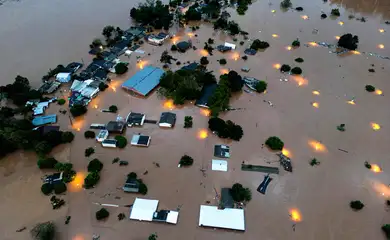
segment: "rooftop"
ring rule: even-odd
[[[39,126],[51,123],[55,123],[57,120],[57,115],[55,114],[53,114],[51,115],[35,117],[32,121],[32,124],[35,126]]]
[[[126,120],[127,123],[130,127],[134,125],[138,126],[142,126],[145,120],[145,114],[140,113],[130,112],[127,117]]]
[[[215,83],[213,84],[205,85],[202,90],[200,98],[195,102],[195,105],[200,107],[204,107],[208,108],[208,103],[209,99],[214,93],[218,85]]]
[[[225,158],[229,158],[230,156],[230,150],[229,146],[223,145],[215,145],[214,150],[214,156],[216,157]]]
[[[212,227],[239,230],[245,231],[245,218],[243,209],[238,209],[230,208],[220,209],[216,206],[211,206],[201,205],[200,207],[199,226]]]
[[[133,135],[131,142],[131,145],[142,146],[149,146],[150,141],[150,137],[149,136],[137,135]]]
[[[160,126],[164,126],[166,125],[171,127],[175,125],[176,119],[176,115],[175,113],[167,112],[163,112],[160,117],[159,124]]]
[[[149,94],[160,82],[160,79],[164,72],[162,69],[156,67],[150,66],[146,66],[145,68],[138,72],[129,79],[122,84],[122,87],[131,91],[133,91],[140,95],[145,96]]]
[[[129,218],[134,220],[147,221],[152,221],[154,213],[157,209],[159,200],[152,200],[146,199],[136,198],[133,205],[131,209],[130,216]]]
[[[113,133],[122,133],[124,129],[125,125],[124,122],[116,121],[111,121],[107,123],[106,128],[108,132]]]

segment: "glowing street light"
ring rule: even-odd
[[[298,209],[290,209],[289,214],[291,218],[292,221],[296,222],[300,222],[302,221],[302,217],[301,214]]]
[[[340,36],[335,36],[335,39],[339,40],[340,38]]]
[[[384,33],[386,31],[383,29],[379,29],[377,30],[381,33]]]
[[[319,103],[317,102],[313,102],[312,105],[313,107],[318,108],[319,108]]]
[[[312,147],[315,151],[320,152],[325,152],[327,150],[325,145],[319,142],[314,140],[310,140],[308,143],[310,147]]]
[[[378,47],[380,49],[384,49],[385,46],[383,44],[379,44]]]
[[[370,170],[376,173],[382,172],[382,169],[376,164],[371,164],[371,169]]]
[[[170,99],[165,101],[164,100],[163,107],[165,109],[173,110],[175,107],[173,102],[174,101]]]
[[[344,24],[344,22],[340,21],[337,23],[341,26],[345,25]]]
[[[201,129],[198,133],[198,138],[201,139],[206,139],[208,136],[208,131],[204,129]]]
[[[211,112],[209,109],[200,109],[200,113],[204,116],[208,116],[206,117],[210,116]]]
[[[278,38],[280,36],[276,34],[272,34],[273,39],[274,38]]]
[[[371,124],[371,128],[375,131],[377,131],[381,129],[381,126],[377,123],[372,122]]]
[[[273,68],[278,69],[279,69],[281,68],[281,64],[277,63],[278,64],[273,64]]]
[[[282,154],[286,156],[287,157],[291,158],[291,154],[292,155],[290,151],[288,149],[284,148],[282,150]]]
[[[319,45],[315,42],[309,42],[308,44],[314,47],[318,46]]]
[[[289,51],[293,49],[292,48],[291,46],[287,46],[286,49],[287,50]]]
[[[312,95],[320,95],[320,92],[316,90],[311,92],[314,94]]]
[[[309,19],[310,18],[306,15],[302,15],[301,18],[305,20]]]

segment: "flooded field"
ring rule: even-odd
[[[58,211],[51,210],[49,199],[40,193],[41,177],[48,173],[37,170],[35,154],[16,153],[0,161],[0,209],[4,217],[0,219],[0,239],[30,239],[28,231],[35,223],[51,220],[57,222],[60,239],[89,240],[93,234],[100,234],[101,239],[122,239],[141,240],[156,232],[159,240],[186,239],[213,239],[217,240],[254,239],[336,240],[341,239],[386,239],[379,228],[390,221],[384,201],[390,198],[388,148],[390,141],[389,83],[390,61],[367,54],[374,53],[390,57],[390,26],[384,23],[390,16],[390,5],[383,1],[293,1],[293,7],[304,7],[302,13],[294,10],[283,12],[279,7],[279,1],[257,1],[250,6],[245,16],[238,16],[234,9],[228,9],[233,18],[250,37],[242,47],[238,43],[244,39],[238,36],[236,51],[224,54],[215,51],[207,67],[217,76],[233,69],[242,75],[265,79],[268,83],[267,94],[243,93],[231,97],[231,107],[244,109],[221,114],[222,119],[231,120],[242,126],[244,135],[240,142],[225,141],[208,132],[206,138],[198,136],[200,132],[207,129],[208,118],[203,111],[189,103],[182,107],[170,106],[155,92],[145,99],[134,97],[121,89],[121,83],[146,65],[163,66],[159,61],[162,52],[170,47],[173,40],[160,47],[145,44],[140,48],[146,52],[142,57],[142,64],[137,64],[135,56],[121,58],[130,62],[130,71],[124,76],[112,76],[113,80],[109,88],[90,103],[88,113],[71,124],[67,115],[60,115],[58,122],[62,129],[71,129],[78,133],[73,143],[56,148],[53,154],[60,161],[71,161],[81,178],[87,171],[88,159],[84,157],[84,150],[89,147],[95,147],[95,154],[90,158],[99,158],[104,164],[99,185],[91,190],[82,189],[79,181],[72,183],[65,197],[67,205]],[[136,2],[119,0],[105,1],[98,0],[72,1],[25,0],[18,2],[5,2],[0,8],[0,18],[4,24],[0,25],[0,65],[2,85],[12,82],[17,73],[28,77],[34,86],[38,86],[47,70],[59,64],[83,60],[89,63],[88,46],[94,37],[99,37],[104,26],[111,25],[127,28],[131,23],[128,17],[129,10]],[[138,148],[128,145],[124,150],[103,148],[93,140],[86,140],[83,135],[91,123],[105,123],[116,118],[115,114],[101,113],[100,109],[117,104],[119,116],[125,117],[130,111],[146,113],[148,119],[158,119],[162,111],[171,110],[177,114],[177,123],[174,129],[161,129],[154,125],[146,124],[141,128],[127,128],[125,135],[129,140],[135,132],[152,136],[150,148]],[[209,201],[211,205],[217,205],[215,189],[229,187],[237,181],[252,190],[252,199],[245,208],[246,232],[238,232],[198,227],[199,206]],[[149,187],[147,198],[160,200],[159,209],[181,209],[177,226],[117,219],[117,215],[122,212],[129,216],[129,209],[121,206],[132,204],[137,195],[123,193],[121,188],[127,174],[135,171]],[[240,171],[241,163],[278,166],[276,154],[261,146],[269,136],[280,136],[293,162],[293,174],[283,171],[278,175],[274,175],[265,196],[255,190],[265,174]],[[191,39],[196,48],[201,49],[208,38],[215,38],[216,45],[234,40],[220,31],[214,32],[210,24],[198,24],[201,28],[191,35],[189,30],[170,29],[177,34],[176,41]],[[314,42],[337,43],[337,37],[347,33],[358,35],[360,40],[358,52],[340,57]],[[228,161],[228,172],[211,172],[214,144],[227,143],[231,148],[231,157]],[[182,65],[171,64],[174,71],[187,62],[197,61],[208,53],[201,50],[190,50],[185,54],[171,53]],[[241,59],[244,51],[255,38],[269,42],[271,48],[249,57],[247,61]],[[96,222],[94,213],[100,208],[96,203],[119,204],[120,208],[109,208],[111,215],[106,222]],[[276,67],[279,63],[303,68],[302,78],[281,74]],[[185,153],[196,160],[191,168],[177,168],[178,161]],[[330,9],[340,7],[341,17],[320,20],[322,11],[330,16]],[[366,208],[356,213],[349,208],[350,200],[361,200]],[[190,129],[183,129],[184,119],[187,115],[193,116],[194,126]],[[382,172],[373,172],[364,167],[365,160],[378,165]],[[116,157],[129,161],[129,166],[121,167],[110,162]],[[381,90],[380,94],[366,92],[364,87],[368,83]],[[288,48],[297,37],[302,46],[296,50]],[[58,113],[60,107],[53,103],[46,113]],[[322,163],[313,167],[308,162],[314,157]],[[339,132],[336,127],[341,124],[346,124],[346,132]],[[221,66],[216,60],[227,58],[227,65]],[[66,215],[73,216],[68,226],[64,224]],[[239,70],[245,66],[251,69],[247,74]],[[298,57],[304,58],[304,63],[293,62]],[[28,229],[20,233],[15,231],[23,227]],[[355,20],[365,16],[366,22]],[[375,69],[374,73],[367,71],[371,68]]]

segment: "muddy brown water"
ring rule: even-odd
[[[281,12],[278,1],[259,1],[251,5],[245,16],[237,16],[231,9],[232,16],[251,37],[270,42],[271,47],[246,61],[233,59],[251,43],[247,41],[233,53],[222,54],[215,51],[207,67],[218,75],[229,69],[239,70],[243,65],[252,69],[245,75],[268,80],[267,94],[245,93],[234,95],[231,101],[232,108],[245,108],[220,115],[243,126],[244,136],[240,142],[223,141],[210,133],[206,139],[198,138],[199,131],[207,128],[207,117],[189,103],[181,108],[173,108],[178,120],[174,129],[162,129],[146,123],[142,128],[128,128],[124,134],[129,140],[134,133],[149,134],[152,138],[150,148],[104,149],[93,140],[84,140],[83,133],[91,123],[103,123],[115,119],[117,115],[124,117],[131,111],[144,112],[148,119],[158,119],[161,112],[167,110],[156,92],[145,99],[131,96],[120,88],[120,84],[140,68],[134,56],[121,58],[130,62],[130,71],[124,76],[113,76],[111,87],[94,99],[86,115],[70,124],[68,116],[59,114],[59,124],[63,130],[72,130],[77,133],[74,143],[54,149],[53,155],[59,160],[72,162],[76,170],[85,175],[88,161],[84,156],[85,147],[94,147],[96,152],[89,159],[97,157],[105,163],[99,184],[92,190],[83,190],[75,184],[69,186],[70,190],[64,197],[68,204],[59,211],[52,211],[48,198],[40,193],[41,177],[51,172],[42,172],[36,168],[34,154],[18,153],[8,156],[0,162],[1,195],[0,208],[3,216],[0,221],[1,239],[29,239],[28,231],[36,222],[52,220],[58,224],[59,239],[91,239],[92,234],[100,234],[102,239],[146,239],[149,234],[157,232],[159,239],[325,239],[385,239],[379,227],[390,221],[384,203],[390,196],[388,187],[390,166],[388,161],[389,129],[388,90],[389,61],[363,54],[338,57],[325,48],[303,45],[313,41],[336,42],[336,37],[348,32],[358,35],[360,40],[359,51],[390,56],[389,26],[384,23],[390,9],[384,1],[341,1],[331,3],[303,0],[294,2],[294,7],[304,7],[304,12]],[[129,8],[137,3],[122,0],[104,1],[70,1],[27,0],[6,2],[0,8],[0,18],[4,24],[0,25],[0,54],[1,84],[11,83],[17,73],[28,77],[35,87],[48,69],[72,61],[90,61],[87,51],[92,39],[99,36],[102,28],[108,24],[127,28],[131,23],[128,18]],[[116,215],[122,212],[129,216],[129,208],[109,208],[111,215],[107,221],[96,222],[94,215],[99,206],[92,203],[131,204],[137,195],[123,193],[120,189],[128,172],[135,171],[150,188],[146,198],[161,200],[159,209],[175,209],[180,206],[179,222],[176,226],[127,220],[118,221]],[[198,227],[199,205],[209,201],[213,205],[217,204],[214,190],[230,186],[237,181],[252,189],[252,200],[246,207],[246,233]],[[275,154],[260,146],[266,138],[274,135],[282,138],[293,162],[294,173],[281,172],[270,184],[265,196],[255,191],[265,174],[240,171],[241,162],[277,166]],[[214,144],[225,143],[231,145],[231,157],[228,161],[228,172],[211,172]],[[233,39],[220,32],[214,32],[208,24],[200,24],[200,28],[191,39],[200,50],[209,37],[215,38],[216,45]],[[145,45],[141,48],[152,55],[141,56],[145,64],[160,66],[159,59],[162,51],[170,48],[170,42],[160,47]],[[303,68],[302,78],[281,75],[272,65],[284,63]],[[198,61],[204,52],[191,50],[185,54],[173,53],[181,62]],[[191,155],[196,160],[191,168],[177,168],[178,161],[183,154]],[[320,20],[321,10],[329,15],[331,8],[341,7],[341,17]],[[361,212],[352,212],[348,205],[349,201],[357,199],[363,201],[366,206]],[[302,218],[293,231],[289,212],[293,209],[299,209]],[[384,172],[375,173],[363,167],[365,161],[378,164]],[[365,84],[371,84],[383,91],[383,97],[363,90]],[[184,119],[188,114],[194,117],[193,129],[183,129]],[[118,114],[103,113],[99,110],[114,104],[119,107]],[[188,30],[173,29],[180,40],[189,40]],[[300,39],[302,47],[289,51],[285,48],[296,38]],[[124,168],[110,162],[116,157],[129,161],[129,165]],[[347,17],[351,14],[368,19],[365,23]],[[52,104],[46,113],[58,113],[59,106]],[[308,163],[314,157],[322,163],[312,168]],[[336,125],[346,124],[346,132],[336,131]],[[216,61],[221,58],[227,58],[227,64],[221,67]],[[380,123],[381,129],[374,132],[370,123]],[[66,215],[72,215],[70,225],[64,225]],[[301,64],[293,62],[298,56],[306,61]],[[24,232],[16,233],[23,226],[28,227]],[[346,103],[355,97],[355,105]],[[55,96],[62,96],[67,92],[57,92]],[[317,109],[312,106],[313,101],[319,104]],[[375,73],[368,72],[368,68],[375,68]],[[172,63],[172,69],[181,68]],[[318,33],[313,35],[313,29],[318,29]],[[377,47],[383,43],[383,50]],[[237,43],[243,40],[240,35]],[[159,163],[159,169],[153,163]]]

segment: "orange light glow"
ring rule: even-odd
[[[273,39],[274,38],[278,38],[280,36],[276,34],[272,34]]]
[[[201,129],[198,133],[198,138],[203,139],[207,138],[208,137],[208,133],[207,130],[203,129]]]
[[[309,17],[306,15],[302,15],[301,18],[305,20],[307,20]]]
[[[355,101],[353,100],[349,100],[351,101],[347,101],[347,103],[352,105],[356,105]]]
[[[275,10],[271,10],[272,13],[275,13],[277,11]]]
[[[312,91],[313,95],[320,95],[320,92],[315,90],[316,91]]]
[[[382,90],[378,89],[376,89],[375,92],[376,95],[382,95],[383,94]]]
[[[300,222],[302,221],[302,217],[301,214],[298,209],[291,209],[289,212],[290,216],[292,221],[296,222]]]
[[[308,44],[314,47],[318,46],[319,45],[315,42],[309,42]]]
[[[234,54],[233,52],[232,59],[236,61],[238,60],[240,56],[239,53],[235,52]]]
[[[200,109],[200,113],[204,116],[210,116],[211,111],[208,109]]]
[[[360,55],[362,54],[358,51],[355,50],[351,52],[356,55]]]
[[[99,106],[95,104],[93,107],[93,108],[97,109],[98,107]]]
[[[341,26],[345,25],[344,24],[344,22],[340,21],[337,23]]]
[[[73,180],[69,183],[70,187],[69,190],[73,192],[77,192],[81,190],[83,186],[84,180],[85,176],[86,177],[85,173],[81,172],[77,172]]]
[[[308,80],[304,78],[301,76],[292,76],[293,79],[298,85],[299,86],[307,85],[308,84]]]
[[[273,64],[273,68],[278,69],[282,68],[281,67],[281,64],[280,64],[276,63],[278,64]]]
[[[71,128],[77,131],[80,131],[83,126],[84,126],[85,122],[85,120],[81,117],[77,117],[79,118],[74,119],[72,123],[73,123],[71,127],[73,127]]]
[[[390,195],[390,188],[389,186],[377,181],[374,181],[373,183],[373,187],[376,192],[382,196],[386,197],[387,199]]]
[[[142,60],[137,63],[139,64],[137,64],[140,69],[142,69],[149,63],[146,61]]]
[[[310,147],[312,147],[315,151],[320,152],[326,152],[327,150],[326,146],[323,144],[319,142],[314,140],[310,140],[308,143]]]
[[[291,46],[287,46],[286,49],[287,50],[289,51],[293,49],[292,48]]]
[[[175,106],[173,102],[173,100],[169,100],[171,99],[164,101],[163,106],[164,109],[169,109],[171,110],[175,108]]]
[[[319,103],[317,102],[313,102],[312,105],[313,107],[318,108],[319,108]]]
[[[209,54],[205,49],[201,49],[200,51],[200,55],[203,56],[208,56]]]
[[[339,40],[340,38],[340,36],[335,36],[335,39]]]
[[[381,126],[377,123],[372,122],[371,124],[371,128],[375,131],[377,131],[381,129]]]
[[[111,89],[115,92],[116,92],[116,87],[112,86],[111,85]]]
[[[292,155],[290,151],[288,149],[284,148],[282,150],[282,154],[286,156],[287,157],[291,158],[291,154]]]
[[[176,44],[180,38],[178,36],[174,36],[174,38],[173,36],[171,40],[173,44]]]
[[[383,29],[379,29],[377,30],[381,33],[384,33],[386,31]]]
[[[84,237],[80,235],[77,235],[71,239],[74,240],[84,240],[87,238],[84,238]]]
[[[384,49],[385,46],[383,44],[379,44],[378,47],[378,48],[383,49]]]
[[[382,172],[382,169],[376,164],[371,164],[371,169],[370,170],[376,173]]]
[[[194,35],[194,34],[190,32],[191,33],[187,33],[187,34],[191,39]]]
[[[226,74],[230,73],[229,72],[229,70],[227,69],[220,69],[220,73],[221,75]]]

